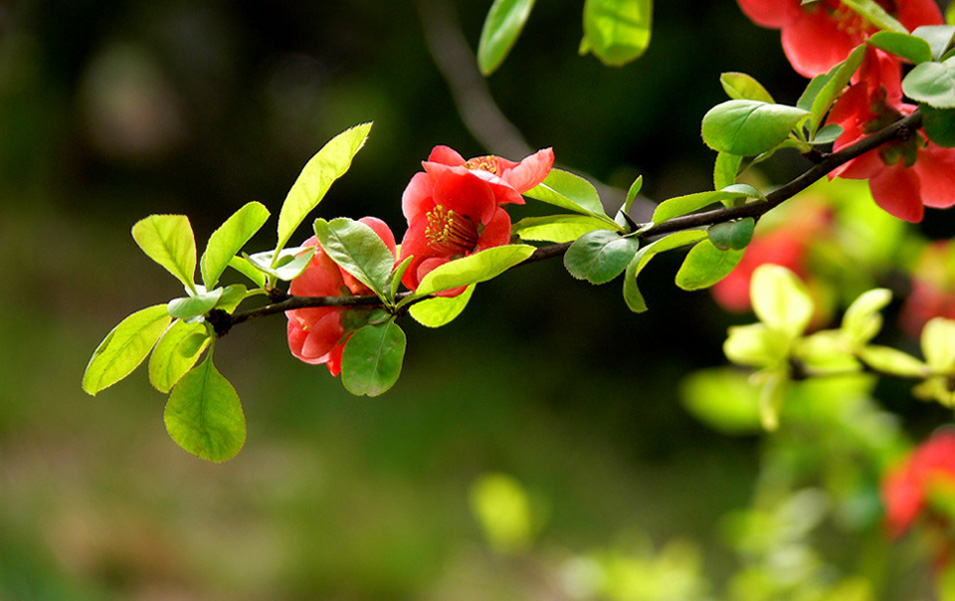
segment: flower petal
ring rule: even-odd
[[[924,213],[924,209],[921,198],[918,177],[915,172],[902,166],[887,166],[878,174],[869,179],[869,183],[873,198],[878,205],[893,216],[911,222],[918,222],[922,220]]]
[[[533,188],[543,181],[553,167],[554,155],[552,148],[545,148],[525,158],[513,168],[505,170],[501,177],[504,181],[521,194]]]
[[[839,23],[828,14],[826,7],[820,6],[811,11],[801,10],[799,16],[782,29],[782,43],[785,54],[796,71],[807,78],[827,72],[836,64],[846,59],[861,40],[858,35],[851,37],[839,28]]]
[[[478,241],[475,252],[486,249],[507,244],[510,242],[511,234],[511,222],[509,214],[503,209],[498,208],[494,213],[492,217],[486,225],[484,231]]]
[[[800,9],[798,0],[738,0],[739,6],[749,19],[758,25],[769,28],[780,28],[797,18]]]
[[[439,205],[460,215],[468,217],[475,224],[481,223],[486,224],[494,214],[498,206],[490,185],[485,181],[471,172],[466,170],[462,173],[455,170],[443,173],[436,181],[434,187],[434,204]]]
[[[402,195],[402,210],[405,217],[409,223],[425,215],[434,206],[433,201],[433,179],[426,172],[418,172],[412,178]]]
[[[929,141],[928,147],[919,151],[916,162],[912,168],[918,176],[921,190],[921,198],[924,205],[935,208],[947,208],[955,205],[955,149],[944,149]]]
[[[452,166],[462,166],[465,162],[465,158],[456,151],[445,145],[439,145],[434,147],[427,161]]]

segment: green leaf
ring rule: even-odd
[[[875,34],[866,40],[868,44],[916,64],[931,61],[933,57],[932,47],[926,40],[909,34],[887,31],[883,31]]]
[[[804,332],[812,317],[814,310],[814,304],[801,280],[790,269],[774,264],[763,264],[755,269],[752,276],[750,289],[753,309],[760,321],[772,330],[785,332],[793,338]]]
[[[188,323],[178,319],[164,333],[151,354],[148,366],[149,380],[158,391],[168,393],[172,388],[197,362],[202,352],[212,340],[205,323],[198,322]]]
[[[755,222],[753,218],[748,217],[743,219],[719,223],[709,227],[707,231],[710,242],[719,250],[738,250],[745,249],[752,238]]]
[[[205,314],[214,307],[215,307],[223,293],[224,289],[220,287],[208,292],[201,288],[195,296],[183,297],[171,300],[167,305],[167,311],[171,317],[186,320]]]
[[[165,303],[143,309],[128,316],[110,331],[94,352],[85,370],[82,382],[83,389],[88,393],[93,395],[121,380],[131,373],[147,356],[172,319],[168,314]]]
[[[736,199],[749,197],[762,199],[766,198],[757,189],[747,184],[734,184],[717,191],[712,191],[690,194],[665,200],[656,207],[652,219],[653,223],[662,223],[671,219],[694,212],[716,202],[723,202],[728,204]]]
[[[696,243],[706,238],[707,234],[702,230],[685,230],[664,237],[642,247],[638,250],[628,265],[624,276],[623,293],[626,304],[631,311],[639,313],[647,310],[647,305],[637,285],[637,278],[640,273],[653,257],[660,253],[690,244]]]
[[[404,332],[393,320],[383,324],[365,326],[354,333],[348,340],[343,351],[341,376],[344,387],[354,395],[378,396],[392,387],[399,377],[406,346],[406,338]]]
[[[927,366],[916,358],[904,352],[891,347],[873,345],[864,347],[858,351],[859,357],[864,363],[878,371],[902,377],[913,376],[926,376]]]
[[[809,112],[795,107],[752,100],[731,100],[720,104],[709,110],[703,118],[702,135],[705,143],[714,150],[744,156],[752,156],[771,150],[786,140],[792,130]]]
[[[731,326],[728,331],[728,336],[723,346],[724,355],[732,362],[739,365],[757,367],[773,367],[781,365],[787,359],[790,346],[790,339],[787,334],[769,328],[764,324],[758,323],[742,326]]]
[[[246,438],[245,418],[238,395],[232,385],[214,368],[211,351],[202,363],[185,374],[173,388],[164,411],[164,420],[168,434],[183,449],[201,458],[215,462],[222,462],[232,458],[241,450]]]
[[[583,235],[595,230],[607,230],[611,229],[608,223],[602,220],[583,215],[551,215],[539,217],[527,217],[512,225],[512,234],[517,236],[526,241],[543,241],[557,243],[571,242]]]
[[[945,14],[945,19],[946,23],[951,24],[955,24],[955,4],[951,3],[947,7]]]
[[[945,109],[955,109],[955,58],[951,58],[942,63],[934,62],[928,62],[917,65],[905,76],[902,82],[902,90],[908,97],[936,108]]]
[[[926,104],[920,104],[920,110],[922,114],[922,126],[924,131],[931,141],[937,145],[946,148],[951,148],[955,147],[955,109],[938,109]]]
[[[389,298],[393,303],[398,293],[398,291],[404,274],[410,265],[414,257],[407,257],[399,264],[395,268],[390,276],[387,288],[390,293]]]
[[[755,100],[765,102],[771,104],[775,102],[770,93],[754,78],[748,74],[737,72],[728,72],[720,74],[720,82],[725,92],[731,99],[748,100]]]
[[[197,259],[197,254],[194,234],[187,217],[182,215],[152,215],[137,222],[132,229],[132,236],[144,253],[167,270],[184,284],[190,291],[195,292],[194,277]]]
[[[866,291],[856,299],[845,312],[840,329],[844,334],[851,349],[857,349],[865,345],[877,335],[882,328],[883,320],[880,311],[891,302],[892,294],[890,290],[883,288]]]
[[[274,251],[268,251],[245,257],[255,268],[271,276],[284,281],[290,281],[298,277],[307,267],[316,250],[314,246],[285,249],[279,252],[277,260]]]
[[[931,370],[938,373],[949,373],[955,370],[955,321],[939,317],[936,317],[927,322],[923,329],[921,336],[921,343],[922,351]]]
[[[760,430],[759,395],[757,389],[749,383],[747,376],[738,370],[723,368],[696,371],[681,382],[680,389],[683,404],[692,415],[709,426],[723,434],[730,435],[756,434]]]
[[[797,107],[806,110],[811,110],[813,101],[816,97],[837,72],[839,65],[835,65],[829,72],[820,74],[812,78],[803,92],[797,102]]]
[[[243,285],[235,284],[226,287],[214,308],[220,309],[229,313],[233,312],[237,307],[246,298],[247,288]]]
[[[882,30],[892,31],[905,34],[909,32],[904,26],[891,16],[874,0],[841,0],[841,2],[859,14],[868,21],[877,27]]]
[[[631,185],[628,191],[623,208],[624,213],[629,213],[633,203],[636,200],[643,185],[643,176],[639,175]]]
[[[267,283],[266,273],[243,256],[234,256],[229,261],[228,265],[251,280],[258,288],[265,288]]]
[[[344,131],[331,140],[309,160],[291,188],[280,211],[278,222],[278,241],[276,252],[282,250],[297,228],[307,216],[321,201],[334,181],[343,175],[350,167],[353,158],[364,144],[372,127],[372,123],[364,123]]]
[[[693,290],[707,288],[718,282],[731,272],[742,258],[744,250],[734,250],[720,251],[708,240],[702,240],[687,255],[676,276],[676,285],[685,290]]]
[[[831,76],[827,79],[812,100],[810,107],[811,116],[809,124],[810,138],[814,137],[827,112],[835,101],[843,92],[850,81],[852,76],[860,66],[865,54],[865,45],[860,45],[842,62],[833,67],[830,71]]]
[[[525,260],[533,254],[535,247],[528,245],[505,245],[487,249],[459,259],[453,260],[438,267],[424,277],[413,295],[406,298],[400,305],[411,299],[434,294],[445,290],[449,290],[474,283],[478,283],[492,279]]]
[[[570,274],[577,279],[583,279],[593,284],[602,284],[610,281],[624,271],[639,247],[639,242],[636,238],[623,237],[613,232],[597,230],[580,237],[568,248],[564,255],[564,264]]]
[[[462,312],[467,305],[472,295],[476,285],[471,283],[463,293],[453,297],[434,297],[414,304],[409,307],[409,313],[414,319],[426,327],[435,328],[443,326],[452,321]]]
[[[729,153],[719,152],[715,161],[713,177],[714,187],[715,190],[720,190],[735,184],[736,180],[743,157]]]
[[[583,178],[569,172],[553,168],[541,184],[524,193],[528,197],[574,212],[595,217],[611,224],[615,229],[620,227],[606,215],[598,194],[592,184]]]
[[[381,298],[385,298],[384,292],[395,263],[395,257],[375,231],[366,224],[346,218],[340,218],[327,222],[323,219],[316,220],[314,224],[315,233],[326,254],[340,266],[373,291]]]
[[[610,66],[621,66],[641,56],[649,45],[651,36],[652,14],[652,0],[586,0],[584,6],[583,24],[584,36],[579,49],[581,56],[591,51],[604,64]]]
[[[484,76],[488,76],[499,67],[513,46],[520,34],[530,14],[534,4],[534,0],[495,0],[490,9],[483,26],[477,52],[477,58],[479,69]]]
[[[776,369],[767,375],[761,386],[759,404],[761,424],[766,431],[774,431],[778,428],[779,418],[782,409],[786,391],[789,380],[786,373],[781,369]]]
[[[929,25],[916,28],[911,34],[924,40],[929,44],[931,51],[931,56],[936,60],[941,60],[951,45],[955,34],[955,26],[951,25]]]
[[[203,281],[207,289],[212,289],[217,284],[220,277],[232,259],[252,237],[266,222],[270,214],[263,204],[256,202],[250,202],[237,211],[210,236],[208,243],[200,261],[200,265]]]
[[[843,134],[844,130],[842,127],[833,123],[831,124],[827,124],[817,131],[810,141],[811,144],[818,145],[823,145],[833,143]]]
[[[530,547],[539,521],[534,519],[532,503],[525,490],[515,478],[504,474],[495,473],[481,476],[472,486],[469,492],[469,502],[472,512],[479,521],[490,547],[500,554],[513,554],[525,551]]]

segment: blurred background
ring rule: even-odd
[[[187,213],[200,243],[239,206],[257,199],[275,214],[301,167],[331,136],[359,122],[375,120],[369,142],[314,216],[382,217],[402,236],[401,191],[435,144],[449,144],[466,157],[488,153],[480,119],[470,131],[435,57],[452,57],[456,34],[474,49],[489,2],[483,0],[217,1],[0,1],[0,464],[0,600],[250,600],[682,599],[709,598],[740,568],[727,537],[729,512],[749,505],[757,489],[763,438],[749,430],[719,433],[688,414],[678,393],[686,374],[725,363],[721,348],[727,325],[753,320],[722,311],[707,292],[681,293],[671,281],[681,257],[661,256],[640,280],[651,312],[629,314],[616,283],[596,288],[569,278],[558,260],[524,267],[480,288],[461,319],[437,331],[406,321],[409,346],[400,383],[379,399],[353,398],[321,367],[301,364],[287,352],[284,318],[263,319],[235,329],[219,346],[215,363],[240,393],[248,422],[248,440],[238,457],[218,466],[188,455],[167,438],[162,419],[165,397],[151,388],[142,369],[92,399],[79,388],[82,372],[97,343],[125,314],[183,293],[176,281],[139,252],[128,232],[134,222],[152,213]],[[491,96],[531,149],[553,146],[559,165],[623,189],[642,172],[646,196],[657,200],[710,188],[713,155],[698,137],[702,114],[725,98],[718,81],[721,71],[746,70],[784,102],[794,103],[805,84],[782,57],[778,33],[753,27],[732,1],[669,0],[655,6],[653,40],[644,58],[624,68],[606,68],[592,57],[579,57],[581,2],[538,2],[524,33],[504,65],[487,82]],[[938,406],[914,403],[905,388],[888,386],[878,397],[903,420],[888,419],[892,440],[926,433],[950,417]],[[624,572],[635,582],[667,582],[657,597],[598,592],[590,585],[615,548],[640,559]],[[804,166],[795,155],[765,168],[765,181],[780,183]],[[482,509],[518,516],[497,534]],[[267,251],[274,243],[274,226],[266,226],[248,248]],[[871,476],[868,485],[870,532],[878,517]],[[950,226],[926,226],[926,236],[951,236]],[[824,548],[859,550],[834,536]],[[922,587],[927,577],[915,568],[911,581]]]

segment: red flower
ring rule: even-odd
[[[955,320],[955,245],[950,241],[938,241],[928,246],[922,253],[913,269],[912,278],[912,290],[900,312],[900,321],[904,330],[911,335],[917,337],[925,324],[934,317],[943,317]]]
[[[337,376],[341,370],[341,355],[350,333],[347,323],[347,312],[357,310],[344,307],[316,307],[287,311],[288,325],[287,330],[290,350],[294,356],[307,363],[314,364],[325,363],[333,376]],[[309,264],[301,275],[292,281],[289,288],[289,293],[296,296],[340,296],[373,294],[370,290],[332,260],[324,251],[314,235],[306,241],[304,246],[317,248]],[[386,224],[378,218],[366,217],[359,220],[373,229],[395,255],[396,245],[394,236]]]
[[[886,513],[886,523],[892,536],[901,536],[928,507],[932,492],[943,491],[955,484],[955,432],[945,431],[934,436],[920,446],[905,460],[888,473],[882,484],[881,491]],[[934,515],[933,517],[944,519],[944,516]]]
[[[868,179],[873,198],[878,205],[893,216],[912,222],[920,222],[924,215],[924,207],[947,208],[955,204],[955,150],[940,147],[929,140],[921,130],[906,139],[895,140],[852,160],[830,173],[830,178],[836,176],[852,179]],[[832,108],[828,121],[840,125],[844,131],[834,145],[835,151],[848,146],[915,110],[913,105],[902,103],[898,70],[886,66],[896,63],[879,50],[869,49],[858,74],[859,80],[846,90]]]
[[[740,7],[747,16],[758,25],[781,30],[781,35],[784,52],[796,71],[808,78],[829,71],[833,66],[842,61],[867,37],[877,31],[876,27],[838,0],[819,0],[811,3],[801,0],[738,0]],[[933,0],[876,0],[878,4],[910,30],[923,25],[943,25],[941,11]]]
[[[435,180],[443,173],[449,170],[460,172],[468,170],[488,182],[491,186],[499,204],[511,203],[524,204],[521,194],[535,187],[545,179],[553,166],[554,156],[551,148],[543,149],[517,162],[492,155],[477,157],[466,160],[456,151],[446,146],[435,146],[427,161],[423,162],[424,169]]]
[[[402,242],[399,262],[410,256],[414,257],[401,280],[410,289],[415,290],[424,276],[437,267],[454,259],[463,257],[484,249],[509,243],[511,233],[510,216],[499,206],[502,201],[495,193],[503,186],[496,186],[476,171],[465,169],[447,168],[439,170],[436,176],[423,172],[416,173],[403,194],[403,212],[410,225]],[[447,291],[446,296],[458,295],[462,290]]]

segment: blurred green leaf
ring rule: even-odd
[[[883,320],[880,311],[891,302],[892,294],[890,290],[882,288],[867,291],[858,297],[845,312],[842,322],[841,330],[845,335],[851,348],[855,350],[865,345],[877,335],[882,328]]]
[[[214,368],[211,350],[205,360],[182,376],[173,388],[164,411],[164,420],[168,434],[183,449],[201,458],[215,462],[222,462],[232,458],[241,450],[246,438],[245,418],[238,395],[232,385]]]
[[[550,215],[538,217],[527,217],[512,225],[512,234],[517,236],[526,241],[541,241],[557,243],[570,242],[591,231],[612,229],[606,221],[585,215]]]
[[[765,324],[759,323],[742,326],[731,326],[728,331],[728,336],[723,345],[724,354],[730,361],[739,365],[755,367],[775,367],[781,364],[787,358],[791,339],[786,333],[768,328]]]
[[[706,232],[702,230],[685,230],[667,236],[654,241],[640,248],[636,253],[626,268],[623,285],[623,295],[628,308],[634,312],[642,312],[648,310],[644,298],[637,285],[637,279],[640,273],[653,257],[660,253],[700,241],[706,238]]]
[[[323,219],[316,220],[314,224],[315,233],[325,253],[340,266],[383,299],[385,298],[385,288],[395,264],[395,257],[375,231],[366,224],[346,218],[340,218],[327,222]]]
[[[916,64],[933,60],[932,48],[926,40],[909,34],[887,31],[883,31],[875,34],[866,40],[868,44],[875,47]]]
[[[722,103],[709,110],[703,118],[702,135],[705,143],[714,150],[744,156],[752,156],[771,150],[786,140],[792,130],[809,112],[795,107],[752,100],[731,100]]]
[[[143,361],[172,320],[167,311],[166,304],[148,307],[129,315],[110,331],[94,352],[85,370],[82,382],[83,389],[92,396],[126,377]]]
[[[225,221],[210,237],[205,250],[200,261],[200,265],[203,281],[207,289],[212,289],[216,284],[233,257],[237,255],[242,248],[265,223],[270,214],[263,204],[256,202],[249,202]]]
[[[621,66],[637,58],[643,54],[650,43],[652,19],[652,0],[586,0],[584,6],[583,26],[584,34],[579,50],[581,55],[591,52],[604,64],[610,66]]]
[[[720,82],[725,92],[731,99],[746,100],[755,100],[765,102],[771,104],[775,102],[770,93],[754,78],[748,74],[737,72],[728,72],[720,74]]]
[[[495,551],[507,554],[525,551],[530,547],[534,534],[534,521],[530,499],[525,490],[517,480],[505,474],[494,473],[481,476],[471,487],[469,495],[471,510],[478,520],[490,545]]]
[[[343,175],[350,167],[353,158],[366,142],[373,123],[364,123],[351,128],[339,134],[331,140],[309,160],[291,188],[281,208],[278,220],[278,242],[275,250],[276,254],[283,249],[297,228],[307,216],[321,201],[334,181]]]
[[[955,109],[941,109],[935,108],[927,104],[920,104],[920,110],[922,114],[922,126],[925,133],[933,143],[945,148],[951,148],[955,147]]]
[[[927,322],[922,331],[921,338],[922,351],[931,370],[937,373],[948,373],[955,370],[955,321],[939,317],[936,317]]]
[[[146,255],[165,268],[188,288],[190,292],[195,293],[194,277],[197,259],[197,254],[194,234],[187,217],[182,215],[151,215],[136,223],[132,229],[133,238]]]
[[[577,279],[583,279],[593,284],[602,284],[610,281],[624,271],[639,247],[639,241],[632,237],[622,237],[616,233],[603,230],[597,230],[586,234],[575,241],[564,254],[564,264],[570,274]]]
[[[790,270],[781,266],[767,263],[759,266],[753,272],[751,282],[751,298],[753,309],[760,321],[773,330],[785,332],[792,337],[802,334],[808,326],[814,311],[814,303],[801,280]]]
[[[737,369],[719,368],[694,372],[683,380],[680,386],[681,396],[684,405],[693,416],[719,432],[729,435],[751,434],[758,432],[761,428],[759,408],[759,391],[748,380],[748,375]]]
[[[499,67],[513,46],[520,34],[530,14],[534,4],[534,0],[495,0],[490,9],[484,23],[478,45],[477,58],[479,69],[484,76],[488,76]]]
[[[759,407],[761,424],[766,431],[772,432],[778,428],[780,414],[782,410],[789,381],[787,374],[783,369],[776,369],[766,374],[760,389]]]
[[[472,295],[476,285],[471,283],[462,294],[451,297],[435,297],[412,304],[409,308],[409,314],[417,321],[426,327],[435,328],[443,326],[452,321],[462,312],[467,305]]]
[[[721,280],[732,271],[742,258],[744,250],[734,250],[720,251],[708,240],[703,240],[691,249],[680,268],[675,279],[677,286],[685,290],[695,290],[709,287]]]
[[[197,362],[202,352],[208,345],[212,338],[205,323],[199,322],[189,323],[178,319],[165,331],[151,354],[148,366],[149,380],[156,389],[167,394],[172,388]]]
[[[915,66],[904,78],[902,82],[902,90],[909,98],[936,108],[945,109],[955,109],[955,58],[951,58],[942,63],[936,62],[926,62]]]
[[[924,376],[928,367],[920,360],[900,350],[890,347],[875,345],[871,345],[862,348],[858,352],[860,358],[867,365],[881,372],[903,377],[910,376]]]
[[[348,340],[343,351],[341,376],[344,387],[353,394],[358,395],[377,396],[385,392],[393,386],[399,377],[406,346],[406,335],[393,320],[386,323],[366,326],[356,331]]]
[[[536,248],[529,245],[505,245],[487,249],[462,258],[451,261],[440,266],[430,272],[423,278],[414,294],[406,299],[417,298],[460,287],[489,280],[499,275],[530,257]]]
[[[190,296],[173,299],[167,303],[167,311],[171,317],[186,320],[205,314],[217,304],[224,290],[222,287],[206,292],[201,286],[195,296]]]

